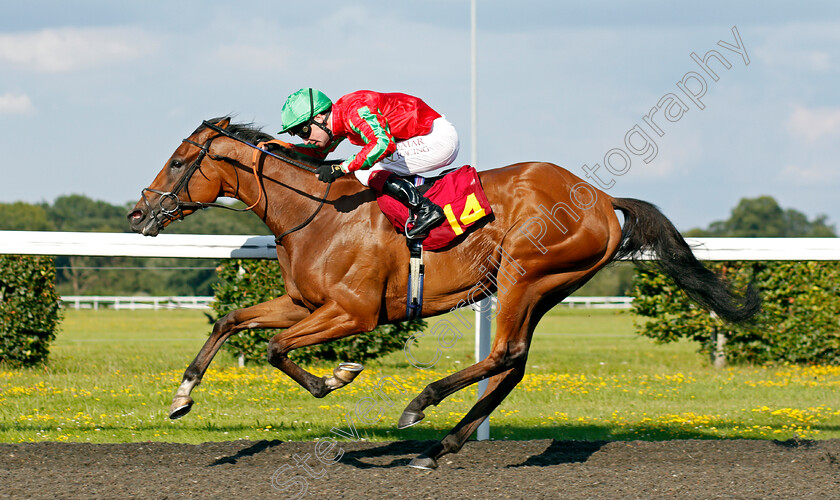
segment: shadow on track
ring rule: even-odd
[[[281,445],[284,441],[276,440],[267,441],[263,440],[255,443],[249,447],[239,451],[233,456],[219,458],[213,462],[210,466],[216,466],[226,464],[236,464],[239,459],[252,456],[262,452],[273,447]]]
[[[582,441],[564,441],[552,440],[552,442],[546,450],[541,454],[532,456],[520,464],[513,465],[509,465],[505,468],[510,468],[532,466],[544,466],[586,462],[592,455],[598,451],[610,441],[596,441],[592,442]]]

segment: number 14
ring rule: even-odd
[[[484,216],[485,212],[476,197],[475,192],[466,197],[464,209],[459,219],[456,218],[451,204],[444,205],[443,209],[448,221],[456,235],[461,235],[464,231],[462,225],[466,226],[476,221]]]

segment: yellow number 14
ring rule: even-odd
[[[443,207],[444,212],[452,228],[456,235],[460,235],[465,231],[461,225],[466,226],[485,216],[485,212],[474,193],[466,197],[465,207],[459,219],[456,220],[451,204],[448,204]]]

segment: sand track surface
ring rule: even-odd
[[[683,499],[740,498],[840,498],[840,440],[805,441],[699,440],[652,442],[580,442],[539,440],[468,442],[460,453],[443,457],[437,470],[423,471],[407,467],[408,462],[432,442],[318,442],[241,441],[206,443],[198,445],[167,443],[99,444],[63,443],[0,444],[0,498],[415,498],[678,498]]]

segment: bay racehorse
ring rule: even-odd
[[[252,148],[273,138],[251,125],[233,124],[228,116],[206,121],[179,145],[128,216],[132,230],[153,237],[170,222],[214,203],[218,197],[235,197],[249,206],[278,237],[277,255],[288,294],[260,304],[232,312],[216,322],[208,339],[186,371],[171,406],[170,418],[180,418],[192,408],[191,390],[198,384],[215,354],[230,335],[245,329],[285,329],[269,340],[267,360],[318,398],[350,382],[362,366],[343,362],[332,376],[316,377],[291,361],[286,355],[293,350],[369,331],[381,324],[405,320],[409,253],[404,236],[397,233],[377,206],[374,193],[348,175],[326,186],[312,172],[316,165],[275,147],[273,156]],[[729,321],[742,321],[757,313],[761,301],[751,287],[736,295],[725,282],[698,262],[676,228],[653,205],[639,200],[614,198],[588,184],[565,169],[549,163],[527,162],[481,172],[479,177],[493,210],[493,218],[454,245],[425,255],[426,275],[422,317],[436,316],[498,292],[496,331],[489,357],[429,385],[409,403],[398,422],[403,429],[424,419],[423,409],[472,384],[489,377],[486,393],[447,436],[410,462],[415,467],[434,468],[442,455],[459,451],[468,438],[522,379],[534,328],[543,315],[613,260],[649,251],[657,258],[658,265],[695,301]],[[615,211],[623,212],[623,228]]]

